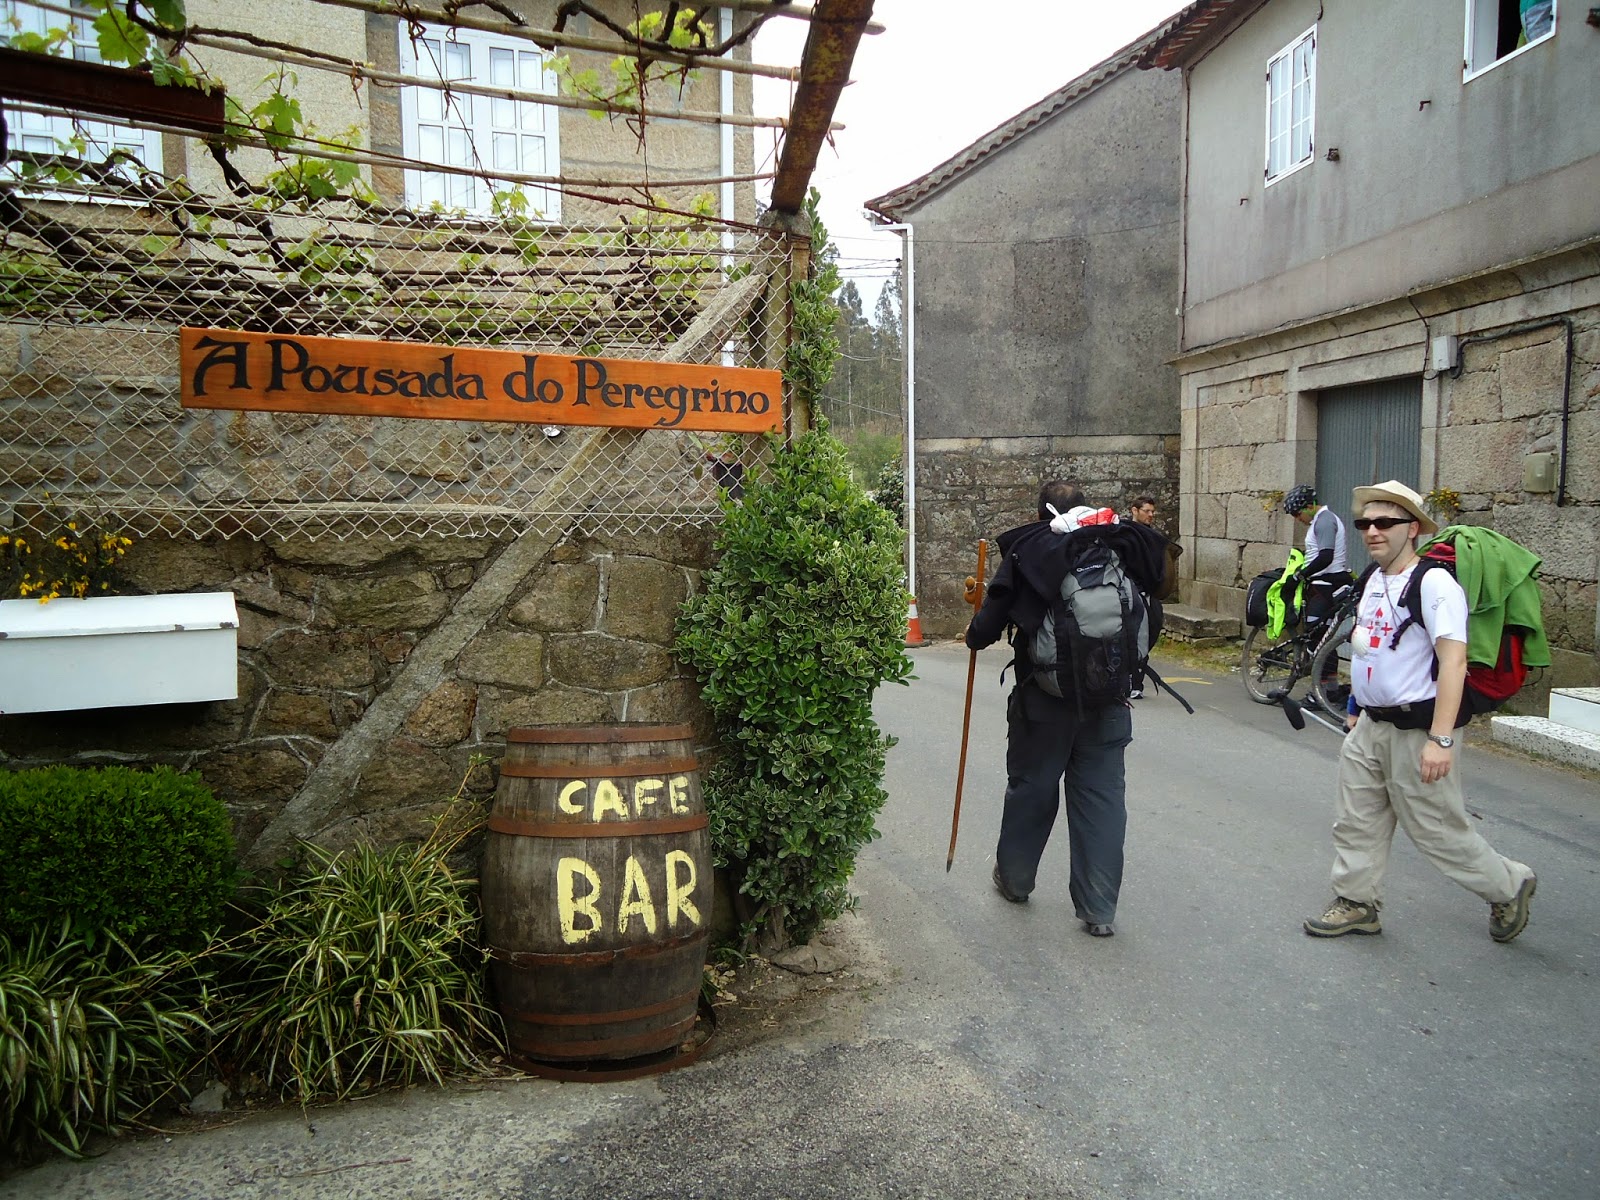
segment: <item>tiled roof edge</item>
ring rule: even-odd
[[[866,201],[864,207],[891,219],[898,219],[897,210],[917,203],[1118,75],[1138,65],[1142,57],[1153,48],[1156,40],[1177,18],[1172,18],[982,136],[924,175],[882,196]]]
[[[1194,57],[1231,32],[1231,28],[1264,4],[1268,0],[1196,0],[1167,21],[1152,40],[1139,65],[1147,69],[1169,69],[1188,65]]]

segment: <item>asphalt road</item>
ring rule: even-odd
[[[1595,934],[1600,922],[1600,787],[1590,778],[1482,750],[1467,750],[1468,796],[1490,842],[1540,873],[1530,928],[1506,947],[1488,939],[1486,906],[1431,870],[1401,838],[1392,866],[1382,937],[1310,940],[1298,922],[1325,905],[1336,737],[1314,726],[1297,735],[1276,710],[1250,704],[1236,678],[1172,669],[1199,712],[1191,718],[1167,697],[1137,703],[1130,763],[1128,865],[1115,938],[1089,939],[1071,915],[1061,826],[1028,906],[1005,904],[988,882],[1003,782],[1002,647],[981,656],[960,843],[953,871],[944,871],[967,659],[960,646],[918,650],[916,681],[880,693],[878,719],[901,742],[891,753],[881,839],[863,854],[854,884],[862,904],[830,934],[852,961],[821,990],[770,1011],[695,1066],[621,1084],[493,1083],[408,1091],[326,1109],[245,1115],[222,1129],[121,1144],[93,1163],[55,1162],[0,1183],[0,1196],[45,1200],[312,1197],[565,1197],[571,1200],[873,1200],[880,1197],[1229,1198],[1593,1200],[1600,1192],[1600,1005]]]
[[[1127,867],[1115,939],[1089,939],[1072,916],[1060,824],[1028,906],[1006,905],[989,886],[1003,780],[1002,646],[980,655],[961,837],[953,873],[944,872],[967,654],[957,646],[919,651],[916,683],[879,696],[880,723],[902,740],[892,759],[884,836],[858,873],[867,921],[932,998],[922,1012],[885,1004],[871,1028],[894,1035],[909,1021],[948,1027],[949,1049],[976,1064],[1060,1153],[1084,1159],[1087,1194],[1130,1197],[1585,1198],[1600,1196],[1600,955],[1600,789],[1592,779],[1479,749],[1466,751],[1468,803],[1496,848],[1535,867],[1541,881],[1528,931],[1508,946],[1487,937],[1487,905],[1440,876],[1399,836],[1380,936],[1326,941],[1305,937],[1298,921],[1326,905],[1337,736],[1313,725],[1296,734],[1279,711],[1249,702],[1237,680],[1170,668],[1198,713],[1190,718],[1168,697],[1138,702],[1129,762]]]

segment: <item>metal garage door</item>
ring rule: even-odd
[[[1420,441],[1421,377],[1406,378],[1324,390],[1318,394],[1316,487],[1320,499],[1344,517],[1350,514],[1352,488],[1393,478],[1426,492],[1420,485]]]

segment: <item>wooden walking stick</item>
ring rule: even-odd
[[[972,699],[977,661],[977,651],[972,649],[969,653],[969,663],[959,762],[952,821],[952,829],[946,865],[947,874],[952,867],[956,846],[969,733]],[[978,563],[975,577],[969,576],[965,582],[965,600],[973,606],[975,615],[983,603],[987,547],[985,539],[978,542]]]

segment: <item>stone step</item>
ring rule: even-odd
[[[1241,637],[1241,623],[1238,618],[1221,615],[1210,610],[1186,604],[1175,603],[1164,605],[1164,634],[1172,639],[1200,646],[1218,645]]]
[[[1600,771],[1600,734],[1570,727],[1542,717],[1494,715],[1491,722],[1494,740],[1519,749],[1584,769]]]
[[[1600,688],[1554,688],[1550,694],[1549,717],[1554,722],[1577,730],[1600,735]]]

